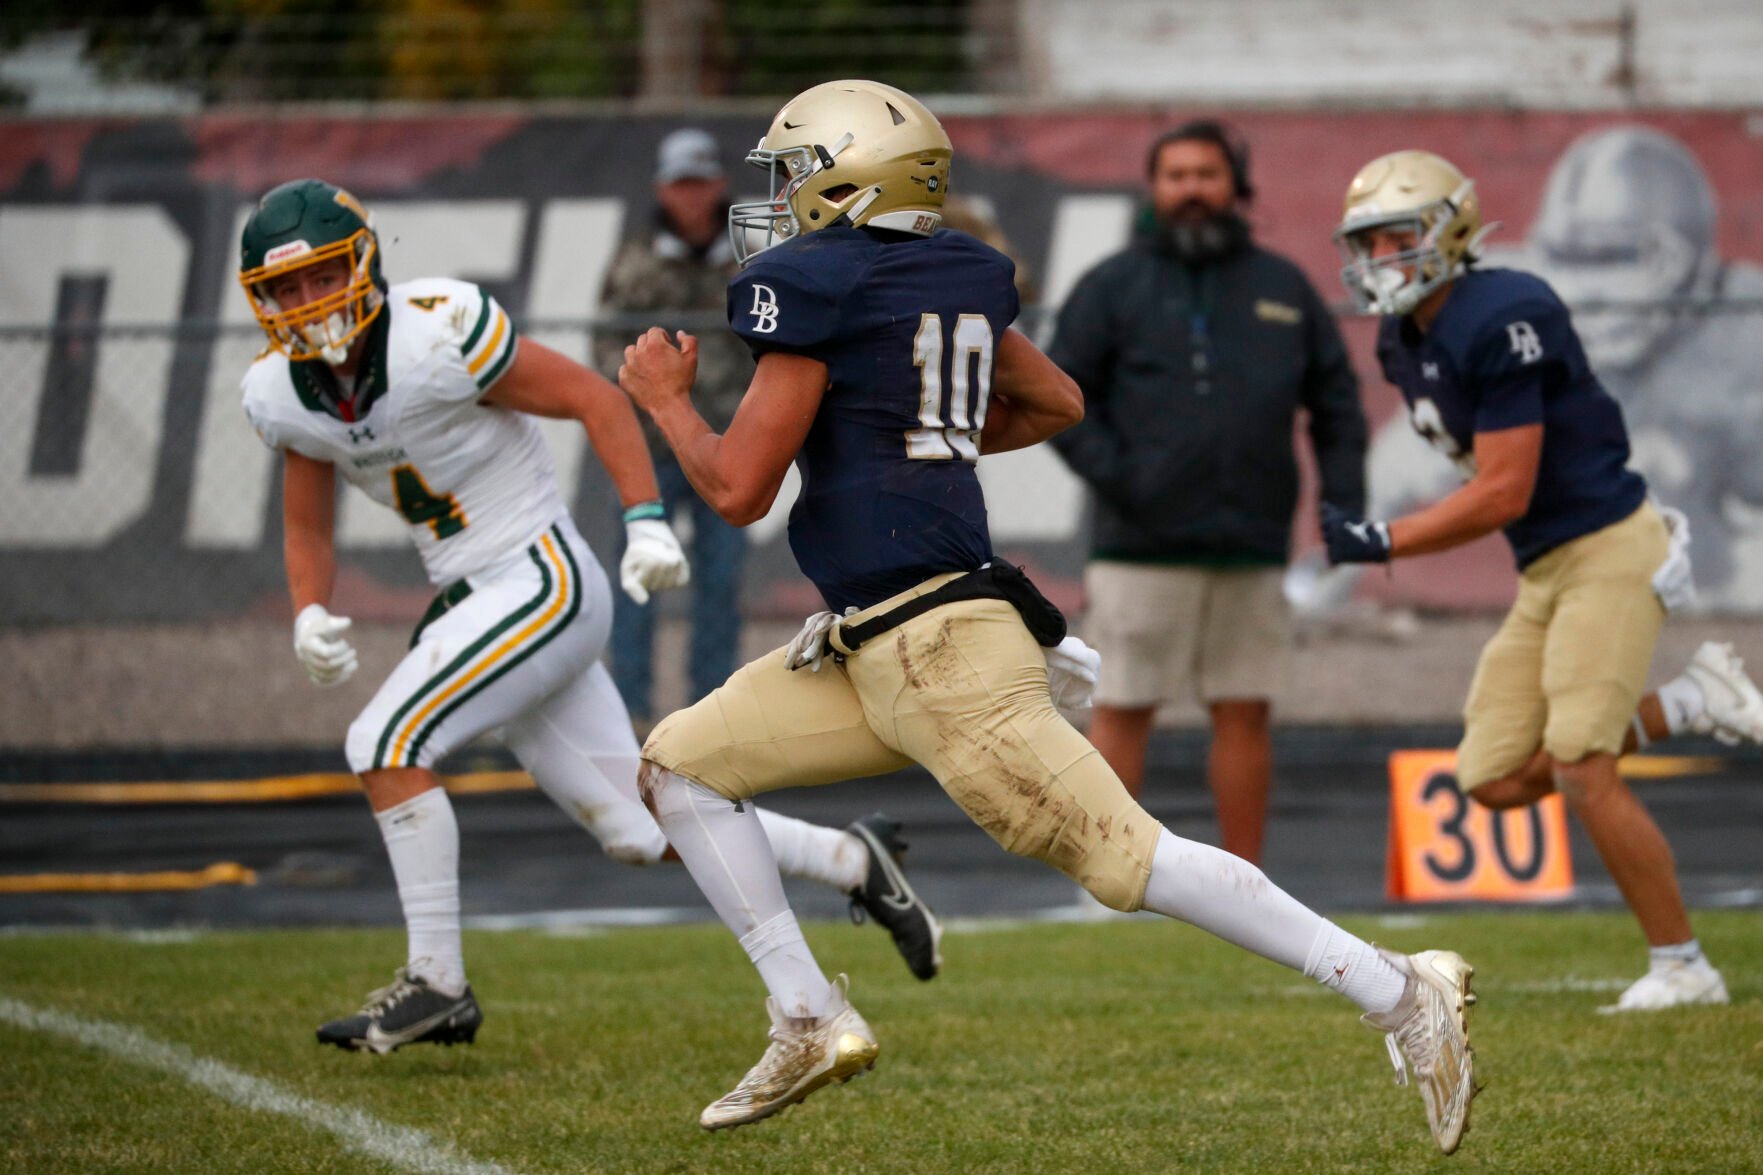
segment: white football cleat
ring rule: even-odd
[[[1379,947],[1379,953],[1409,980],[1402,998],[1389,1013],[1363,1015],[1362,1022],[1387,1034],[1385,1040],[1399,1085],[1407,1084],[1409,1065],[1418,1081],[1432,1134],[1444,1155],[1454,1153],[1468,1127],[1470,1104],[1476,1093],[1473,1050],[1468,1037],[1467,1009],[1477,1001],[1470,984],[1475,970],[1459,954],[1449,951],[1427,951],[1405,956]]]
[[[1692,962],[1674,961],[1656,965],[1623,992],[1616,1004],[1599,1007],[1598,1012],[1608,1014],[1656,1010],[1689,1005],[1723,1005],[1731,1002],[1720,973],[1703,957]]]
[[[1763,695],[1744,671],[1743,664],[1731,644],[1707,641],[1698,648],[1683,673],[1700,689],[1704,700],[1704,712],[1691,724],[1695,733],[1710,734],[1729,746],[1742,742],[1763,743]]]
[[[847,1000],[847,977],[841,974],[833,983],[832,1004],[826,1015],[818,1018],[782,1017],[774,999],[766,1000],[771,1019],[770,1047],[734,1089],[706,1107],[700,1115],[700,1125],[710,1131],[756,1122],[801,1101],[825,1085],[844,1082],[874,1066],[880,1048],[868,1025]]]

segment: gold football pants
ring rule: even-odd
[[[837,664],[829,654],[818,671],[786,669],[784,649],[775,650],[739,669],[724,685],[696,704],[663,720],[645,745],[644,758],[736,801],[781,788],[813,785],[892,772],[916,762],[927,768],[960,807],[1006,850],[1052,864],[1116,910],[1139,909],[1160,825],[1136,803],[1090,743],[1056,712],[1049,697],[1044,655],[1009,602],[987,599],[947,603],[882,633]],[[845,621],[858,623],[955,578],[943,574]]]

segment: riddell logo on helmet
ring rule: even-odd
[[[305,240],[296,240],[273,248],[267,251],[265,258],[265,264],[271,264],[291,258],[304,255],[313,251],[310,245]]]

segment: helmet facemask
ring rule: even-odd
[[[1467,182],[1452,196],[1412,210],[1350,217],[1333,235],[1344,261],[1340,276],[1354,303],[1355,311],[1362,314],[1408,315],[1433,292],[1461,275],[1476,255],[1486,228],[1465,239],[1446,239],[1454,233],[1461,238],[1458,212],[1473,188]],[[1382,256],[1372,256],[1373,237],[1379,233],[1408,235],[1416,244]]]
[[[835,166],[837,156],[850,146],[854,137],[847,132],[829,148],[805,145],[768,150],[762,142],[746,155],[746,162],[767,172],[771,184],[767,200],[731,204],[728,217],[731,241],[737,261],[743,265],[764,250],[800,234],[804,230],[795,207],[804,189],[816,175]],[[831,217],[822,216],[828,225],[839,215],[850,215],[850,209],[842,209]],[[826,227],[818,222],[813,227]]]
[[[241,272],[239,279],[252,304],[259,324],[269,337],[273,347],[295,362],[321,358],[334,367],[346,363],[351,343],[368,328],[383,309],[384,297],[376,281],[377,238],[369,225],[345,238],[313,248],[304,240],[292,241],[268,250],[263,266]],[[343,258],[348,261],[349,283],[342,289],[299,306],[284,308],[268,293],[272,279],[334,259]]]

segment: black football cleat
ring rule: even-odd
[[[472,1043],[483,1018],[469,985],[457,996],[447,995],[431,987],[426,980],[400,967],[392,984],[373,992],[357,1014],[327,1023],[317,1029],[317,1042],[355,1051],[369,1051],[382,1055],[408,1044],[427,1042],[437,1044]]]
[[[863,841],[869,856],[869,866],[864,884],[850,893],[852,921],[861,924],[865,912],[892,935],[893,941],[912,973],[921,980],[930,980],[938,974],[942,962],[939,949],[943,928],[933,911],[919,897],[903,873],[901,859],[908,845],[899,838],[900,824],[878,812],[854,822],[845,830]]]

